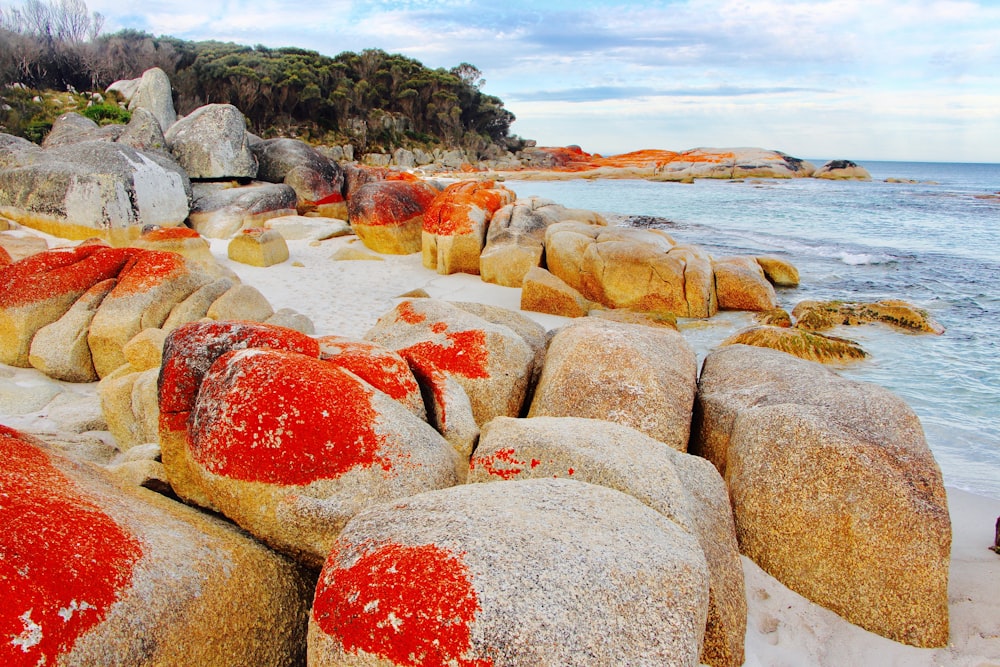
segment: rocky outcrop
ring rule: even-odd
[[[769,311],[778,307],[777,295],[760,264],[752,257],[738,256],[715,259],[712,263],[719,308],[730,310]]]
[[[435,197],[424,213],[422,237],[422,260],[425,267],[445,275],[458,272],[470,273],[476,275],[480,274],[480,258],[492,218],[498,209],[513,202],[516,196],[514,192],[491,181],[460,181],[449,186]]]
[[[900,642],[923,647],[944,646],[948,640],[948,579],[951,530],[941,473],[927,445],[918,418],[902,400],[881,387],[844,379],[824,367],[772,350],[734,344],[709,354],[702,369],[690,450],[711,460],[724,476],[729,489],[741,551],[791,589],[868,630]]]
[[[164,134],[170,152],[185,170],[191,179],[251,179],[256,176],[258,168],[257,161],[250,149],[245,116],[235,107],[228,104],[210,104],[199,108],[174,123]]]
[[[60,237],[79,240],[97,236],[120,244],[136,238],[144,225],[175,226],[182,224],[188,214],[190,202],[190,186],[187,175],[168,157],[154,153],[141,153],[125,145],[99,141],[85,141],[30,154],[24,162],[0,171],[0,214],[25,225]]]
[[[536,362],[536,349],[512,328],[465,311],[446,302],[430,299],[408,299],[381,317],[364,338],[395,351],[408,362],[426,396],[430,421],[468,462],[478,434],[478,426],[498,416],[518,416],[525,401]]]
[[[712,465],[704,459],[681,453],[631,428],[606,421],[566,417],[554,418],[513,419],[500,417],[484,426],[481,439],[470,465],[469,483],[528,479],[567,478],[615,489],[634,497],[679,525],[696,538],[706,557],[710,575],[710,602],[701,661],[715,667],[743,665],[747,612],[742,570],[725,482]]]
[[[193,187],[193,201],[189,218],[191,226],[202,235],[211,238],[231,238],[242,229],[262,226],[268,219],[296,214],[297,200],[296,192],[289,186],[282,184],[257,183],[241,186],[234,182],[218,183],[196,183]]]
[[[607,225],[606,220],[595,212],[578,209],[569,209],[550,200],[537,197],[532,197],[525,199],[520,199],[503,207],[493,216],[480,261],[480,272],[484,281],[510,287],[520,287],[529,268],[541,266],[545,252],[546,232],[549,226],[562,222],[571,221],[598,226]]]
[[[676,330],[641,326],[595,318],[582,318],[559,330],[552,339],[546,355],[546,361],[528,413],[528,417],[584,417],[602,419],[629,426],[680,451],[687,451],[697,372],[696,357],[691,347]]]
[[[162,132],[166,132],[177,120],[177,115],[173,104],[171,83],[166,73],[161,69],[157,67],[145,71],[139,80],[134,93],[130,97],[128,104],[129,110],[134,112],[141,109],[150,112],[156,120]]]
[[[818,169],[813,175],[816,178],[835,180],[848,180],[871,181],[871,176],[868,170],[852,161],[848,160],[834,160],[828,162]]]
[[[377,252],[388,254],[409,254],[421,251],[424,213],[439,191],[424,182],[396,181],[374,181],[361,186],[349,196],[349,220],[355,232],[367,247]]]
[[[686,317],[710,317],[718,309],[711,257],[696,247],[676,245],[670,236],[661,231],[612,227],[606,228],[570,222],[550,226],[546,232],[545,248],[548,270],[587,298],[610,308],[628,308],[640,311],[667,312]]]
[[[310,620],[309,653],[310,665],[412,664],[511,665],[637,664],[696,665],[708,606],[708,570],[696,540],[676,524],[628,495],[609,489],[564,479],[514,481],[503,485],[473,484],[427,493],[365,510],[349,522],[321,572]]]
[[[398,500],[422,492],[458,484],[456,469],[458,455],[437,432],[394,399],[341,368],[317,357],[290,351],[247,348],[228,352],[215,361],[202,379],[188,428],[187,450],[197,482],[212,504],[236,523],[275,548],[313,566],[321,565],[346,521],[365,506]]]
[[[537,266],[534,266],[528,270],[523,279],[521,292],[520,309],[528,311],[538,312],[574,318],[586,316],[596,305],[555,275]]]
[[[259,180],[275,183],[283,183],[293,188],[297,196],[299,208],[324,217],[347,219],[347,205],[344,197],[345,175],[339,164],[331,160],[307,144],[299,140],[286,138],[264,140],[251,148],[259,163],[257,176]]]
[[[6,664],[214,664],[297,665],[303,660],[310,587],[308,573],[227,524],[142,489],[121,487],[96,470],[53,454],[42,443],[0,425],[0,451],[5,464],[0,469],[0,486],[5,490],[0,512],[5,598],[0,608],[0,629],[5,639],[0,652]]]
[[[944,327],[934,320],[926,310],[918,308],[904,301],[889,299],[871,303],[831,301],[826,302],[804,301],[795,306],[791,315],[796,318],[796,326],[811,331],[823,331],[839,325],[856,325],[875,322],[889,325],[913,333],[930,333],[939,335],[944,333]]]
[[[698,178],[714,178],[733,179],[757,177],[766,178],[798,178],[811,176],[816,169],[811,163],[780,152],[758,148],[696,148],[678,152],[666,150],[643,150],[607,157],[587,153],[578,146],[563,147],[528,147],[519,153],[512,166],[496,164],[496,170],[513,169],[519,178],[643,178],[656,181],[675,181],[690,182]]]

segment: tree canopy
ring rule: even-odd
[[[461,147],[481,155],[518,143],[509,130],[515,118],[499,98],[481,92],[485,81],[478,67],[464,62],[450,69],[431,69],[412,58],[375,49],[341,53],[332,57],[296,47],[270,48],[212,41],[192,42],[128,29],[107,35],[99,34],[103,21],[99,14],[88,14],[83,0],[28,0],[21,9],[0,10],[0,84],[19,84],[35,89],[103,90],[115,80],[136,78],[152,66],[162,68],[172,81],[175,106],[181,115],[207,103],[231,103],[246,115],[253,131],[264,136],[295,136],[328,143],[349,142],[362,151],[384,150],[413,145]]]

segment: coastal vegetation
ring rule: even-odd
[[[0,131],[39,141],[60,113],[114,101],[116,97],[98,98],[75,91],[102,91],[116,80],[137,78],[150,68],[160,67],[172,82],[175,109],[182,115],[208,103],[231,103],[245,114],[252,131],[264,137],[289,136],[329,145],[351,143],[361,152],[390,152],[397,147],[460,148],[484,158],[521,148],[521,140],[509,134],[514,117],[499,98],[482,92],[484,77],[477,67],[465,62],[451,68],[429,68],[412,58],[375,49],[341,53],[333,57],[294,47],[272,48],[211,41],[195,42],[128,29],[103,35],[103,17],[89,12],[84,0],[26,0],[23,5],[0,11]]]

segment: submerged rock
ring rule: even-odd
[[[740,344],[775,349],[807,360],[830,364],[842,364],[867,358],[868,354],[854,341],[847,339],[810,332],[796,328],[763,325],[748,328],[740,331],[722,341],[721,346]]]
[[[945,329],[931,317],[928,311],[916,307],[904,301],[888,299],[872,303],[831,301],[824,302],[812,301],[802,301],[792,310],[792,316],[796,318],[796,327],[813,331],[820,331],[840,325],[855,325],[874,322],[882,323],[914,333],[930,333],[939,335],[944,333]]]

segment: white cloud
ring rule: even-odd
[[[314,6],[283,0],[230,0],[219,3],[170,2],[122,3],[100,0],[90,7],[108,16],[108,28],[122,27],[115,19],[143,22],[133,27],[189,39],[217,39],[308,48],[332,55],[341,51],[380,48],[415,58],[432,67],[449,67],[464,61],[478,65],[487,80],[486,91],[502,98],[518,118],[513,131],[549,144],[576,143],[607,153],[643,147],[681,148],[704,143],[758,143],[802,154],[839,147],[864,158],[941,150],[940,159],[995,159],[1000,153],[998,122],[1000,79],[1000,8],[990,1],[944,0],[667,0],[637,4],[619,1],[571,0],[540,3],[510,0],[500,3],[477,0],[342,1]],[[629,98],[588,102],[529,101],[553,96],[563,90],[565,99],[587,100],[615,93]]]

